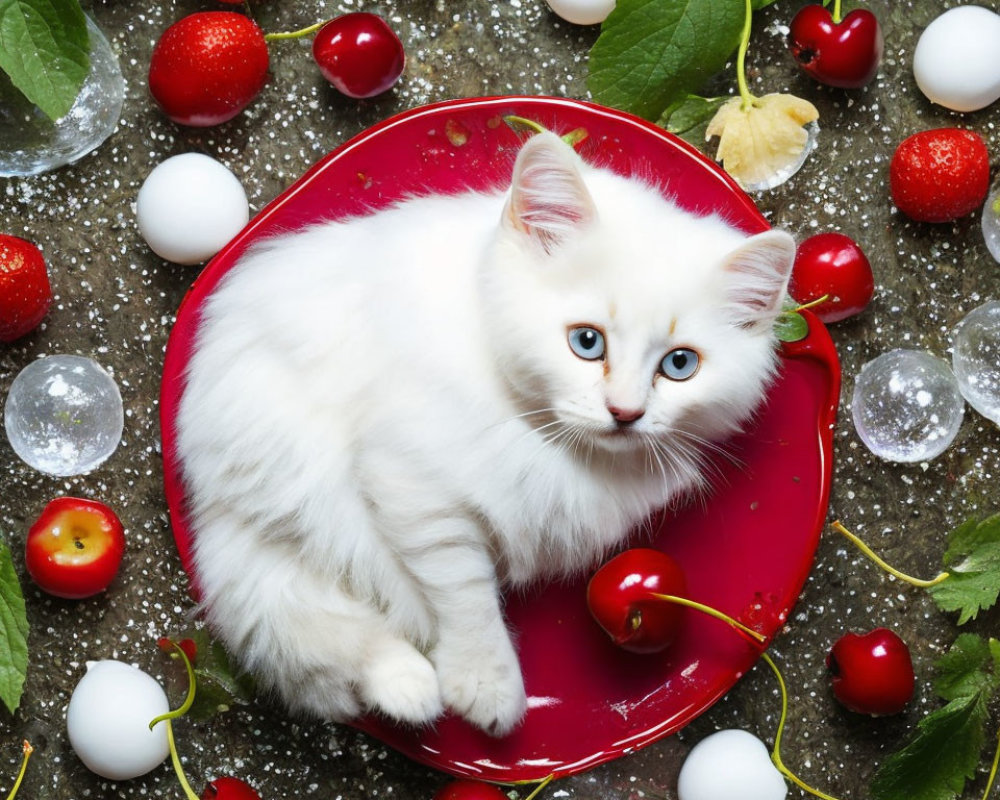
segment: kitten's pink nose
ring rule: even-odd
[[[644,409],[640,408],[623,408],[616,406],[608,406],[608,411],[619,425],[628,425],[640,419],[644,414]]]

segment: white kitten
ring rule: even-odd
[[[675,208],[656,189],[590,166],[553,134],[538,134],[523,145],[508,193],[419,197],[372,216],[324,224],[272,239],[243,258],[206,302],[178,419],[178,444],[195,533],[195,564],[206,616],[215,634],[292,708],[340,721],[370,710],[422,725],[448,708],[495,735],[507,732],[521,719],[527,705],[518,660],[501,612],[500,588],[588,568],[654,511],[701,484],[706,450],[738,429],[758,406],[776,362],[772,325],[781,303],[794,253],[792,237],[778,230],[749,237],[715,218],[700,218]]]

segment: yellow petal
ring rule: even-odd
[[[719,137],[716,158],[740,185],[747,190],[770,188],[784,181],[798,169],[807,154],[810,143],[809,134],[802,126],[818,120],[818,112],[812,103],[788,94],[770,94],[754,100],[749,108],[744,109],[742,99],[736,96],[721,107],[706,129],[706,138]]]

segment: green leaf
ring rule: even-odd
[[[955,528],[949,536],[949,547],[944,557],[944,563],[949,575],[947,579],[929,588],[935,603],[945,612],[959,612],[958,624],[962,625],[977,616],[979,612],[992,607],[1000,597],[1000,515],[995,515],[975,523],[967,522]]]
[[[809,325],[805,318],[795,310],[784,310],[777,316],[774,327],[774,334],[780,342],[794,342],[799,341],[807,337],[809,333]]]
[[[953,529],[948,535],[949,546],[944,556],[943,562],[946,567],[975,551],[977,547],[986,544],[1000,542],[1000,514],[996,514],[981,520],[971,518]]]
[[[708,98],[704,98],[697,95],[689,94],[675,102],[663,112],[656,124],[697,147],[703,147],[706,139],[705,134],[708,125],[720,107],[731,98],[727,96]]]
[[[870,787],[873,800],[952,800],[961,794],[967,780],[975,776],[985,738],[985,725],[988,715],[987,704],[982,691],[953,701],[924,717],[918,725],[915,735],[904,748],[885,759],[875,774]]]
[[[89,72],[89,36],[84,15],[78,0],[0,0],[0,67],[23,94],[52,120],[59,119],[70,110]]]
[[[708,78],[721,70],[738,46],[745,16],[745,3],[741,0],[618,0],[615,8],[602,25],[602,32],[590,51],[588,85],[595,101],[631,112],[646,119],[655,120],[673,103],[699,88]]]
[[[946,700],[958,700],[982,693],[990,695],[1000,687],[1000,675],[998,669],[1000,662],[1000,642],[992,638],[988,641],[974,634],[961,634],[955,641],[947,653],[937,661],[937,673],[933,684],[935,692]]]
[[[19,705],[28,666],[28,624],[23,596],[10,551],[4,543],[0,541],[0,698],[12,714]]]
[[[193,666],[197,682],[197,690],[194,703],[188,714],[195,719],[208,719],[228,709],[234,705],[246,705],[253,696],[253,686],[249,676],[235,668],[224,647],[219,643],[211,639],[205,629],[196,629],[177,637],[178,642],[184,638],[191,638],[197,646],[197,657]]]

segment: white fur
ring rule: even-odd
[[[292,708],[339,721],[370,710],[422,725],[449,708],[487,731],[502,734],[517,724],[527,706],[516,651],[503,621],[499,588],[584,570],[663,505],[702,483],[705,452],[747,420],[758,405],[776,363],[771,328],[782,298],[795,246],[781,231],[749,238],[715,218],[695,218],[640,183],[586,166],[557,136],[540,133],[523,146],[508,193],[419,197],[372,216],[324,224],[275,238],[247,255],[206,302],[178,419],[178,444],[195,532],[195,561],[207,619],[218,637]],[[604,360],[582,360],[568,348],[567,330],[582,323],[604,330],[608,350]],[[698,350],[702,365],[691,379],[678,383],[656,373],[665,354],[678,345]],[[609,407],[644,411],[631,425],[618,425]]]

